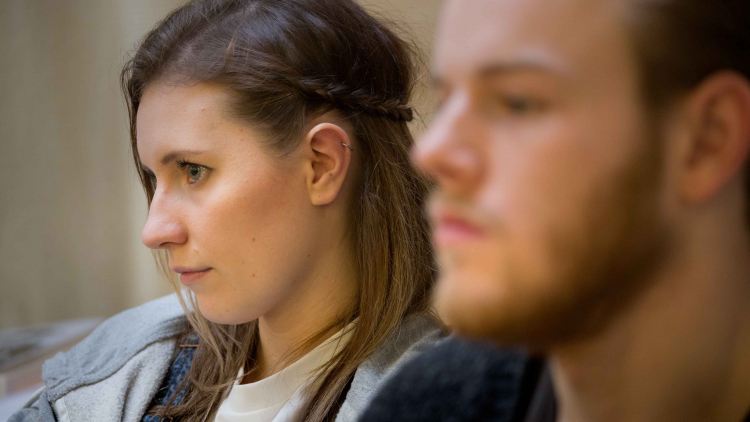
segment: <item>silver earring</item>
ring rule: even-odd
[[[346,147],[351,151],[354,151],[352,147],[349,145],[345,143],[341,142],[341,146],[342,145]]]

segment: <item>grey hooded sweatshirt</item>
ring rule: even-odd
[[[171,365],[178,338],[188,330],[188,322],[176,295],[173,294],[123,312],[105,321],[86,338],[67,352],[60,353],[44,363],[42,373],[45,388],[41,390],[20,410],[11,417],[8,422],[82,422],[86,421],[109,422],[140,422]],[[442,335],[438,324],[425,317],[414,317],[406,320],[388,340],[369,358],[356,371],[349,391],[336,418],[336,422],[355,421],[367,405],[384,379],[420,351],[434,344]]]

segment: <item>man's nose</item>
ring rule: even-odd
[[[467,98],[456,98],[448,102],[438,114],[426,132],[415,145],[412,151],[412,159],[415,165],[435,180],[438,184],[441,190],[465,193],[470,190],[478,183],[481,172],[481,152],[477,147],[477,142],[483,140],[471,138],[479,135],[478,122],[474,116]]]

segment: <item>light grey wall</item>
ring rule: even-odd
[[[158,277],[150,253],[140,242],[140,232],[146,216],[145,200],[131,163],[124,105],[117,80],[127,52],[146,31],[183,0],[0,0],[0,328],[71,318],[109,315],[170,292],[169,285]],[[363,0],[368,8],[408,26],[424,48],[428,48],[439,6],[438,0]],[[418,104],[426,105],[425,97],[420,96]]]
[[[168,285],[157,278],[148,251],[139,245],[139,227],[143,223],[146,208],[130,163],[124,104],[118,88],[118,73],[128,49],[160,18],[178,4],[180,0],[2,0],[0,4],[0,328],[60,319],[100,315],[105,316],[169,291]]]

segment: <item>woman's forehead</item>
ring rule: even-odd
[[[156,165],[161,159],[175,151],[203,151],[207,152],[231,148],[234,143],[255,136],[249,126],[234,119],[227,118],[226,107],[228,96],[225,90],[218,86],[209,84],[183,85],[154,84],[145,90],[139,108],[137,118],[137,147],[141,158],[147,166]]]

